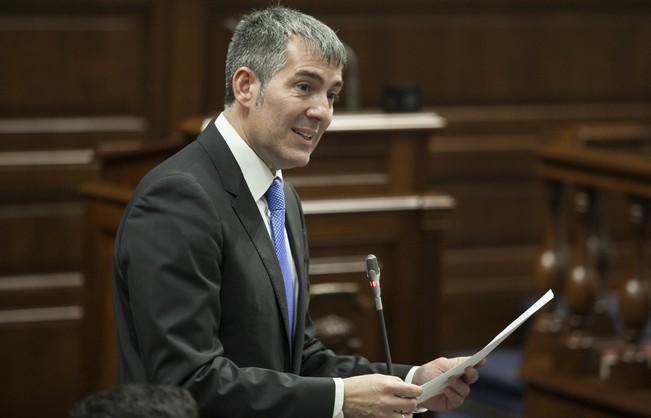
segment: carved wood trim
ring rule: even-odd
[[[83,316],[83,308],[79,306],[64,306],[60,307],[36,308],[26,309],[6,310],[0,311],[0,325],[4,325],[39,322],[66,321],[75,321],[80,320]]]
[[[407,196],[368,198],[328,199],[324,200],[311,200],[303,201],[303,210],[306,215],[327,214],[345,213],[376,212],[401,210],[440,209],[446,209],[450,210],[454,208],[454,199],[449,196],[443,195],[409,195]]]
[[[26,275],[6,276],[0,277],[0,291],[14,291],[37,290],[49,289],[72,288],[80,288],[83,283],[83,276],[78,272],[66,272],[64,273],[56,273],[32,275]]]

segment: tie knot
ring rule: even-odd
[[[282,181],[277,177],[275,177],[272,183],[266,193],[267,202],[270,210],[272,211],[285,210],[285,204]]]

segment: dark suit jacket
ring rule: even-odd
[[[295,190],[285,182],[287,228],[298,278],[298,300],[294,342],[290,341],[282,276],[269,235],[236,161],[214,124],[210,123],[197,140],[155,168],[142,180],[126,210],[117,234],[113,278],[115,311],[118,334],[120,383],[137,382],[179,385],[189,388],[198,402],[203,417],[331,417],[334,401],[334,384],[331,378],[384,371],[383,367],[356,356],[337,356],[316,339],[308,313],[308,248],[302,209]],[[405,366],[396,368],[403,378],[409,369]]]

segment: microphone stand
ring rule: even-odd
[[[380,278],[380,270],[377,259],[374,255],[368,255],[366,258],[366,263],[367,277],[369,281],[369,285],[374,293],[374,299],[378,318],[379,326],[387,368],[388,374],[393,376],[393,366],[390,351],[381,297]]]
[[[376,310],[379,319],[381,336],[383,344],[384,352],[388,373],[389,375],[393,375],[393,368],[387,334],[384,316],[383,309]]]

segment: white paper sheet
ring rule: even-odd
[[[495,338],[482,349],[460,364],[426,383],[422,385],[423,391],[420,397],[417,399],[419,403],[441,392],[444,388],[448,380],[452,377],[462,375],[466,368],[474,366],[478,363],[490,353],[524,322],[537,311],[554,297],[553,291],[548,290],[544,295],[496,336]]]

